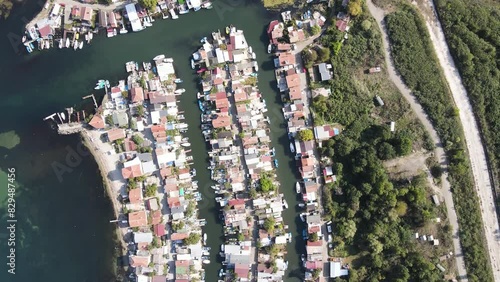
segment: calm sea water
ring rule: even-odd
[[[206,148],[199,130],[199,113],[196,103],[197,84],[195,75],[189,65],[189,56],[199,47],[201,38],[230,24],[244,30],[247,40],[256,53],[259,64],[259,87],[267,102],[272,123],[271,136],[279,162],[278,176],[290,207],[285,213],[285,221],[296,239],[287,248],[290,268],[286,281],[299,281],[303,274],[298,253],[305,251],[304,243],[299,235],[304,227],[297,215],[297,201],[294,187],[296,175],[295,163],[290,156],[279,96],[276,90],[271,57],[266,53],[268,39],[265,31],[268,22],[278,16],[269,13],[257,2],[224,0],[216,2],[214,9],[183,15],[177,20],[157,20],[152,27],[142,32],[110,38],[100,36],[80,51],[52,49],[48,51],[16,54],[17,45],[10,42],[22,32],[23,17],[29,18],[41,8],[36,2],[29,2],[13,11],[9,19],[0,23],[0,99],[0,217],[0,281],[65,281],[116,281],[114,271],[116,267],[114,226],[108,222],[113,216],[109,200],[104,192],[101,178],[93,158],[82,154],[71,157],[70,151],[79,151],[79,136],[58,136],[42,118],[65,107],[82,104],[81,97],[92,93],[104,95],[93,90],[96,80],[108,79],[113,83],[125,77],[124,63],[131,60],[143,62],[161,53],[174,58],[178,75],[185,80],[183,86],[186,90],[180,104],[190,128],[188,134],[192,147],[201,191],[205,199],[200,205],[201,216],[207,219],[208,242],[212,249],[212,263],[207,271],[207,281],[215,281],[220,264],[217,255],[222,236],[222,231],[208,173]],[[5,207],[7,183],[5,171],[10,167],[16,167],[16,175],[16,275],[7,274],[7,227]],[[58,177],[53,167],[58,164],[68,165],[72,169]]]

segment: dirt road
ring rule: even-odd
[[[494,281],[500,281],[500,242],[498,239],[499,226],[498,219],[494,203],[494,197],[486,157],[484,144],[482,143],[478,127],[478,123],[475,119],[471,105],[468,98],[467,93],[462,83],[461,78],[451,55],[440,23],[437,16],[433,1],[429,1],[426,3],[432,10],[432,16],[426,16],[426,25],[440,64],[452,93],[456,106],[459,110],[459,116],[464,130],[466,143],[474,177],[475,187],[479,197],[481,209],[484,231],[488,247],[489,256],[492,267],[494,277]]]
[[[435,155],[441,165],[446,168],[448,162],[441,141],[438,136],[427,115],[421,106],[404,83],[397,72],[391,59],[390,46],[384,20],[385,14],[383,10],[377,7],[370,0],[366,2],[370,12],[375,19],[382,33],[384,51],[388,74],[391,79],[408,102],[418,118],[429,133],[436,146]],[[458,221],[454,206],[450,185],[447,179],[447,174],[444,173],[441,180],[442,186],[442,193],[446,205],[448,216],[452,231],[452,236],[456,263],[459,277],[456,277],[461,281],[467,281],[467,275],[464,262],[462,249],[460,243]]]

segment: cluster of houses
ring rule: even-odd
[[[83,0],[81,4],[77,4],[70,6],[56,2],[48,2],[44,5],[44,9],[30,22],[26,26],[26,34],[23,38],[23,42],[29,54],[37,48],[40,50],[54,47],[55,42],[58,42],[58,48],[74,48],[74,50],[82,49],[85,41],[89,45],[94,35],[103,29],[108,37],[113,37],[119,34],[126,34],[130,30],[134,32],[140,31],[152,26],[152,24],[155,20],[153,15],[160,15],[164,19],[168,18],[177,19],[178,17],[177,13],[182,14],[188,13],[191,10],[198,11],[202,8],[209,9],[213,8],[211,2],[196,0],[160,0],[152,11],[147,11],[144,7],[137,3],[130,2],[119,9],[114,9],[114,6],[105,7],[96,10],[92,8],[95,1],[89,1]]]
[[[107,152],[111,155],[118,153],[121,164],[121,174],[127,185],[120,191],[124,202],[123,211],[128,232],[124,239],[128,241],[129,263],[132,270],[129,277],[141,282],[168,281],[190,281],[194,278],[204,280],[204,274],[202,265],[208,263],[209,249],[203,246],[207,236],[202,236],[201,228],[207,222],[198,219],[197,202],[201,200],[197,182],[193,180],[197,170],[189,167],[194,163],[187,137],[181,135],[187,131],[187,124],[181,121],[185,118],[177,106],[177,97],[183,93],[183,89],[177,89],[176,84],[183,82],[176,77],[172,59],[159,55],[154,58],[154,68],[147,62],[140,68],[138,63],[129,62],[125,65],[130,76],[113,87],[105,87],[107,94],[101,106],[89,122],[90,126],[102,132],[107,141],[113,145],[115,152]]]
[[[276,179],[275,169],[278,165],[269,135],[269,120],[265,114],[267,110],[265,102],[257,86],[257,74],[258,68],[252,47],[247,44],[243,31],[228,26],[224,35],[219,32],[212,33],[212,40],[202,39],[204,44],[193,56],[193,60],[199,67],[203,94],[198,94],[203,133],[210,147],[209,151],[211,176],[216,183],[213,187],[218,195],[217,200],[221,208],[221,215],[224,225],[226,242],[221,248],[220,254],[224,260],[225,270],[221,269],[220,274],[238,281],[249,281],[255,279],[259,281],[282,281],[287,265],[284,256],[284,246],[291,241],[291,234],[287,233],[281,213],[287,206],[282,194],[278,192],[279,184]],[[251,244],[256,231],[259,235],[257,246]],[[251,273],[252,264],[257,273]]]
[[[310,98],[320,95],[328,97],[330,90],[326,88],[319,88],[312,91],[308,89],[306,76],[298,61],[300,54],[278,40],[282,35],[281,28],[285,24],[274,21],[269,24],[268,33],[270,42],[276,46],[274,63],[278,88],[282,94],[284,105],[282,109],[288,128],[288,134],[290,141],[290,150],[295,156],[297,166],[302,179],[296,183],[296,192],[301,196],[302,202],[298,205],[305,210],[300,215],[301,220],[306,222],[307,227],[303,232],[303,236],[306,241],[306,254],[302,256],[303,264],[306,270],[306,281],[316,281],[325,277],[336,277],[347,274],[346,270],[342,272],[337,271],[338,263],[328,262],[328,241],[331,236],[323,236],[332,232],[330,224],[328,228],[322,223],[320,205],[321,183],[330,183],[336,180],[331,166],[321,166],[315,146],[339,134],[339,129],[331,125],[321,125],[313,126],[308,105]],[[322,81],[331,79],[331,75],[326,64],[317,64]],[[330,266],[329,275],[322,271],[326,266]],[[287,15],[283,15],[283,21],[289,21],[293,20]],[[316,22],[321,27],[324,21]]]

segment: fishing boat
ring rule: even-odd
[[[182,4],[184,5],[179,5],[179,9],[178,13],[181,14],[185,14],[189,13],[189,9],[186,4]]]
[[[194,69],[195,69],[195,63],[193,59],[191,59],[191,68]]]
[[[206,259],[207,260],[203,260],[202,263],[205,264],[210,264],[210,260]]]
[[[60,114],[63,121],[64,121],[66,117],[64,112],[61,112]]]
[[[186,90],[183,88],[179,89],[178,89],[173,92],[176,94],[181,94],[185,92]]]
[[[249,46],[248,49],[248,53],[253,53],[253,51],[252,46]]]
[[[174,9],[170,9],[169,12],[172,18],[172,19],[176,20],[174,19],[178,19],[178,15],[176,14]]]
[[[206,232],[203,236],[203,240],[205,243],[206,245],[207,239],[207,235]]]
[[[122,27],[119,32],[121,33],[119,34],[124,34],[128,33],[128,30],[124,28],[126,27]]]
[[[219,273],[219,277],[221,277],[225,274],[224,273],[223,269],[220,269]]]
[[[196,176],[196,169],[194,168],[190,170],[192,171],[191,172],[192,176]]]
[[[84,44],[84,41],[81,41],[79,44],[79,49],[82,49]]]
[[[110,84],[109,80],[106,80],[105,82],[105,86],[108,88],[110,88]]]
[[[290,151],[293,153],[295,153],[295,150],[294,145],[291,141],[290,144]]]
[[[208,9],[212,9],[213,7],[211,2],[208,2],[204,3],[200,6],[203,8]]]
[[[204,106],[202,101],[198,100],[198,104],[201,111],[204,111]]]
[[[32,44],[30,41],[29,46],[31,49],[32,50],[34,50],[35,49],[33,43]]]
[[[255,77],[259,76],[258,75],[258,73],[251,73],[250,76]]]
[[[301,193],[301,187],[299,182],[296,182],[296,193],[299,194]]]
[[[177,118],[177,119],[181,120],[185,119],[185,116],[181,114],[182,115],[178,115]]]
[[[163,10],[162,13],[162,19],[167,19],[168,18],[168,14],[163,13]]]
[[[181,146],[185,147],[189,147],[192,145],[188,142],[184,142],[186,143],[181,143]]]
[[[75,50],[77,50],[78,46],[78,42],[75,40],[73,44],[74,51]]]
[[[182,137],[182,142],[187,142],[189,139],[189,137],[184,137],[183,139]]]
[[[59,42],[59,47],[58,45],[59,49],[61,49],[63,48],[63,41],[62,38]]]
[[[66,38],[65,47],[68,48],[70,47],[70,39],[68,38]]]
[[[174,62],[173,58],[167,58],[163,60],[165,61],[163,62],[169,63],[173,63]]]
[[[27,37],[26,36],[25,34],[22,38],[22,43],[26,42]]]
[[[286,209],[288,209],[288,204],[284,198],[283,200],[283,207]]]
[[[259,67],[258,69],[258,64],[255,60],[253,65],[256,73],[257,71],[258,73]]]
[[[184,81],[182,79],[178,78],[173,81],[176,83],[181,83]]]
[[[274,163],[276,168],[278,168],[278,160],[276,159],[274,159]]]
[[[154,61],[161,60],[163,60],[165,57],[165,55],[161,54],[162,55],[158,55],[153,58]]]
[[[207,37],[203,37],[200,41],[200,43],[205,43],[207,39]]]
[[[85,39],[88,43],[89,40],[89,36],[88,33],[86,34],[85,35]]]
[[[272,44],[268,44],[267,51],[269,55],[272,51]]]
[[[256,57],[256,55],[253,51],[251,54],[252,54],[252,59],[254,59],[255,61]]]
[[[117,34],[117,29],[113,28],[113,35],[116,36]]]
[[[28,53],[32,53],[33,51],[33,50],[30,45],[26,45],[26,49]]]
[[[299,203],[298,206],[302,208],[306,205],[303,203]]]
[[[90,42],[93,38],[93,34],[90,30],[88,34],[89,36],[89,40]]]

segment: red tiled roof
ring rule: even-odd
[[[112,142],[116,140],[125,138],[126,137],[125,132],[125,130],[120,128],[114,128],[112,129],[107,131],[109,141]]]
[[[226,108],[229,106],[229,102],[227,98],[225,97],[223,98],[217,99],[216,102],[216,107],[217,109]]]
[[[173,240],[182,240],[188,237],[190,235],[187,233],[174,233],[172,234],[170,239]],[[177,264],[177,261],[176,262]]]
[[[289,88],[289,94],[290,100],[298,100],[302,99],[302,95],[299,86],[296,86]]]
[[[129,192],[129,199],[131,204],[137,204],[142,203],[143,199],[142,190],[141,188],[134,188],[136,189],[131,189]]]
[[[156,225],[154,224],[159,224],[161,223],[162,215],[160,210],[156,210],[151,213],[152,220],[151,224]]]
[[[295,56],[296,55],[291,52],[283,52],[285,53],[280,53],[278,56],[280,66],[293,65],[297,64],[296,63],[296,59]]]
[[[158,225],[154,225],[154,234],[159,237],[162,236],[164,236],[166,233],[165,224],[156,224]]]
[[[294,74],[286,76],[286,79],[287,85],[289,89],[291,88],[300,86],[300,78],[298,74]]]
[[[41,37],[46,37],[52,34],[53,33],[52,31],[52,27],[51,29],[50,25],[45,25],[44,27],[40,28],[39,27],[39,32]]]
[[[134,87],[130,90],[131,94],[131,101],[134,102],[140,102],[144,101],[144,95],[143,88],[141,87]]]
[[[101,115],[95,114],[89,123],[91,126],[97,129],[101,129],[105,128],[105,123]]]
[[[122,175],[124,179],[126,179],[138,177],[143,175],[142,168],[140,164],[138,164],[131,166],[122,168]]]
[[[212,120],[212,124],[214,128],[220,128],[229,126],[231,123],[231,118],[228,116],[223,116],[219,115],[217,118]]]
[[[143,210],[143,211],[132,212],[128,214],[129,226],[132,227],[139,227],[148,225],[148,223],[146,211]]]

